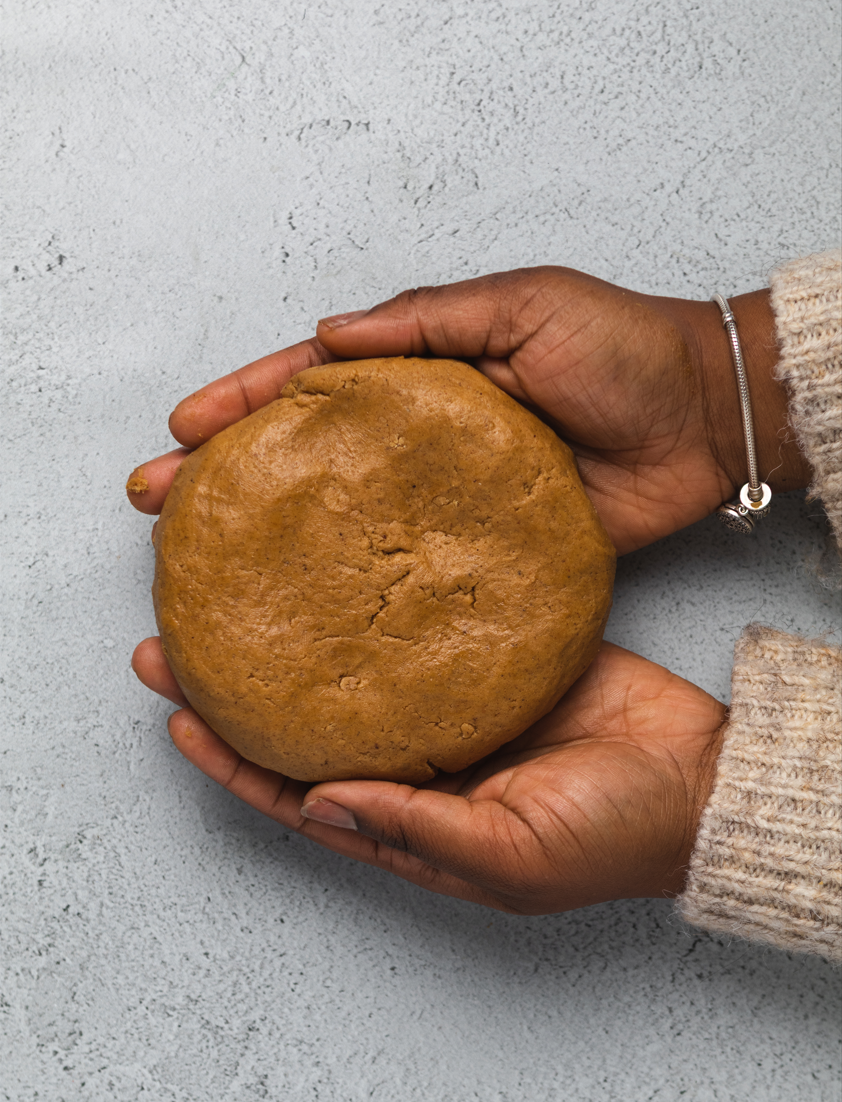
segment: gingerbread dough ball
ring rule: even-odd
[[[581,486],[572,454],[550,429],[469,366],[455,361],[393,358],[340,363],[307,370],[290,381],[280,399],[209,440],[182,463],[166,501],[156,534],[155,609],[165,653],[186,698],[217,733],[246,758],[300,780],[383,778],[419,783],[438,770],[461,770],[514,737],[547,712],[596,655],[610,606],[616,553]]]

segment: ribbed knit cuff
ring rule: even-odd
[[[771,297],[781,354],[776,374],[787,385],[790,398],[790,419],[802,451],[815,473],[810,493],[821,498],[831,522],[837,542],[842,546],[842,252],[836,250],[788,262],[776,269],[770,281]]]
[[[839,648],[751,624],[737,642],[732,680],[733,699],[713,791],[704,811],[691,860],[686,889],[678,901],[679,912],[690,923],[711,930],[763,941],[783,949],[815,953],[836,961],[842,960],[842,652]]]

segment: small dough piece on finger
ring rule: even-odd
[[[144,474],[144,469],[141,465],[133,471],[128,480],[125,488],[129,494],[140,494],[149,491],[149,483]]]

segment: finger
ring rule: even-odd
[[[209,384],[181,401],[170,416],[169,427],[176,440],[190,448],[195,448],[217,433],[280,397],[282,390],[292,376],[310,367],[335,361],[336,357],[315,339],[311,338],[284,350],[276,352],[251,363]]]
[[[138,678],[146,687],[181,707],[187,706],[188,702],[177,683],[164,654],[159,637],[150,637],[138,644],[132,656],[131,665]]]
[[[145,463],[135,469],[127,481],[126,488],[127,495],[132,505],[141,512],[151,515],[160,513],[178,467],[190,453],[189,448],[181,447]]]
[[[288,826],[294,827],[300,821],[299,808],[308,786],[246,760],[209,727],[194,710],[188,707],[172,714],[168,721],[168,729],[174,744],[181,754],[195,765],[206,775],[259,811]]]
[[[304,834],[316,843],[341,855],[381,868],[429,890],[506,910],[492,895],[428,865],[407,853],[396,851],[358,832],[320,823],[301,817],[300,808],[306,797],[308,784],[296,781],[247,761],[223,740],[189,707],[172,715],[168,724],[170,735],[179,752],[206,775],[251,806],[286,827]]]
[[[525,304],[539,296],[552,282],[551,269],[534,269],[496,274],[440,287],[426,287],[406,291],[366,312],[338,315],[321,320],[317,328],[318,339],[337,356],[344,358],[390,355],[434,355],[473,359],[483,356],[505,360],[529,337],[529,323],[522,317]]]
[[[409,853],[392,848],[377,840],[355,831],[328,825],[304,818],[297,830],[321,846],[341,855],[370,865],[390,873],[427,890],[509,912],[517,910],[494,893],[433,866]]]
[[[536,854],[537,841],[526,821],[495,800],[471,800],[444,792],[388,782],[354,781],[322,783],[309,791],[301,813],[307,818],[364,834],[394,851],[401,851],[438,870],[496,896],[516,894]]]

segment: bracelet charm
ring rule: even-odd
[[[741,489],[739,499],[728,503],[724,503],[717,508],[716,514],[725,525],[732,530],[741,534],[750,535],[753,531],[757,520],[767,515],[769,511],[772,494],[767,484],[761,482],[762,496],[760,501],[752,502],[749,494],[750,488],[747,482]]]

